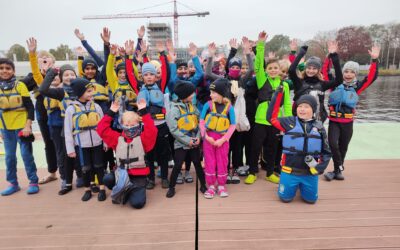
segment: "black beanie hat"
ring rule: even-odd
[[[209,89],[214,91],[221,95],[221,96],[226,97],[228,96],[228,90],[230,83],[228,79],[224,78],[220,78],[211,83]]]
[[[316,98],[314,96],[310,95],[306,94],[308,95],[302,95],[296,102],[296,106],[298,106],[303,103],[306,103],[310,105],[313,111],[313,113],[316,113],[318,104]]]
[[[75,68],[74,70],[73,66],[72,66],[68,64],[64,64],[66,65],[63,65],[60,67],[59,76],[61,82],[63,82],[63,81],[62,77],[64,72],[68,70],[69,70],[73,71],[76,76]]]
[[[176,63],[177,67],[178,68],[183,66],[188,67],[188,63],[187,62],[182,60],[178,60]]]
[[[75,95],[79,98],[84,94],[87,89],[87,88],[92,86],[89,80],[82,78],[77,78],[73,80],[72,80],[70,85]]]
[[[120,63],[116,66],[115,70],[118,75],[118,73],[120,70],[125,70],[125,63],[123,62],[121,63]]]
[[[175,85],[174,89],[174,93],[177,95],[180,100],[182,100],[188,97],[195,92],[195,88],[194,84],[188,81],[180,80],[178,80]]]
[[[97,70],[98,70],[98,66],[96,62],[92,59],[88,58],[90,59],[85,59],[82,63],[82,67],[83,71],[88,65],[93,65],[96,69]]]

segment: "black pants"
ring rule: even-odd
[[[185,149],[181,148],[175,149],[174,162],[175,164],[171,174],[170,181],[170,188],[174,188],[176,184],[177,177],[181,170],[182,165],[188,155],[190,156],[190,160],[193,162],[196,172],[198,180],[199,179],[201,186],[205,186],[205,177],[203,169],[201,165],[200,155],[200,149],[198,146],[197,148],[189,149]]]
[[[339,171],[339,166],[343,166],[345,158],[348,148],[348,146],[352,137],[353,131],[353,122],[347,123],[340,123],[332,121],[329,121],[328,136],[329,145],[332,153],[333,163],[334,161],[334,167],[335,171]]]
[[[45,146],[45,153],[48,170],[49,173],[55,173],[57,170],[57,163],[56,152],[54,144],[51,139],[50,133],[49,131],[49,127],[47,123],[48,122],[47,118],[47,114],[44,118],[43,115],[39,121],[38,119],[38,123],[41,133]]]
[[[103,146],[99,144],[99,146],[87,148],[80,148],[76,147],[77,156],[79,160],[82,154],[82,158],[83,162],[81,163],[84,182],[84,187],[90,187],[90,183],[92,179],[93,174],[97,175],[100,186],[103,184],[104,170],[104,153]]]
[[[63,131],[63,127],[53,126],[49,126],[50,132],[50,136],[54,145],[54,146],[56,153],[57,165],[62,180],[65,180],[65,171],[64,166],[66,154],[65,144],[64,139],[62,136]]]
[[[105,169],[107,169],[107,164],[110,171],[111,172],[114,168],[116,164],[113,150],[111,148],[109,149],[104,153],[105,155],[104,154],[105,165]]]
[[[258,171],[258,160],[260,155],[261,149],[264,144],[266,151],[264,155],[264,159],[266,163],[267,176],[272,175],[274,170],[275,158],[276,153],[278,144],[278,139],[277,134],[279,134],[279,130],[274,127],[270,125],[255,124],[252,136],[252,140],[253,142],[251,151],[250,162],[249,166],[250,166],[249,170],[250,174],[256,174]]]
[[[228,168],[229,170],[231,165],[232,166],[232,170],[236,170],[238,167],[243,165],[243,149],[244,145],[243,140],[243,132],[241,132],[235,131],[232,135],[229,141],[230,146],[229,147],[229,153],[230,157],[228,157]]]
[[[154,163],[156,160],[161,169],[161,179],[168,179],[168,162],[171,157],[171,151],[169,141],[169,129],[166,123],[164,123],[157,126],[158,130],[157,138],[156,143],[153,150],[146,154],[146,159],[147,163],[150,168],[150,173],[149,178],[154,181],[155,179]]]

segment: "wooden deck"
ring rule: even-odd
[[[321,179],[319,201],[314,205],[305,204],[299,198],[290,204],[281,203],[276,196],[277,186],[266,182],[262,177],[265,172],[261,172],[256,183],[250,186],[243,184],[227,186],[231,196],[224,199],[217,197],[209,201],[200,196],[199,204],[200,218],[199,249],[400,249],[400,160],[356,160],[347,162],[345,174],[346,180],[342,182],[336,181],[329,183]],[[64,196],[58,196],[59,181],[42,186],[39,194],[31,196],[26,195],[26,176],[23,169],[19,169],[19,177],[23,190],[9,197],[0,197],[0,249],[178,249],[182,250],[194,249],[194,227],[195,213],[194,184],[178,185],[176,196],[171,199],[165,198],[165,192],[158,183],[155,190],[148,192],[148,201],[144,209],[136,210],[126,206],[113,205],[109,199],[102,203],[98,202],[96,196],[86,203],[79,201],[84,190],[78,189]],[[0,188],[5,188],[5,170],[0,170]],[[39,177],[46,173],[45,169],[39,169]]]

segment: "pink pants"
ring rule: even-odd
[[[205,170],[205,174],[206,182],[208,186],[215,185],[216,179],[219,186],[225,186],[227,178],[228,152],[229,154],[229,141],[225,142],[221,147],[216,147],[212,145],[206,140],[203,141],[203,149]],[[208,131],[206,134],[216,140],[220,139],[223,135],[216,133],[217,132]]]

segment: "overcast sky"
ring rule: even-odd
[[[203,18],[195,17],[179,17],[179,40],[182,47],[193,41],[201,47],[214,40],[217,44],[226,44],[230,38],[234,37],[238,38],[245,35],[252,39],[256,39],[258,32],[265,29],[270,36],[278,34],[283,34],[304,40],[310,39],[319,31],[326,31],[352,25],[369,25],[375,23],[382,24],[395,21],[400,21],[400,0],[337,0],[333,1],[313,0],[275,0],[244,0],[240,1],[226,0],[181,0],[179,1],[197,11],[209,11],[210,15]],[[62,43],[74,47],[81,44],[72,31],[78,26],[85,35],[90,44],[97,50],[102,50],[102,43],[99,34],[103,26],[110,27],[112,34],[112,43],[122,44],[127,38],[137,38],[136,29],[141,25],[150,22],[167,22],[173,27],[173,18],[131,19],[115,20],[82,20],[82,16],[97,14],[112,14],[125,13],[155,5],[168,2],[168,0],[30,0],[0,0],[0,19],[1,27],[0,50],[6,50],[12,45],[16,43],[26,46],[25,40],[31,36],[37,37],[39,49],[46,49],[55,48]],[[171,12],[173,8],[173,3],[142,11],[140,12]],[[178,11],[185,12],[191,11],[182,5],[178,5]]]

